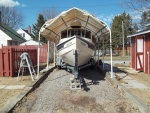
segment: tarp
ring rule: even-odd
[[[108,37],[109,33],[109,29],[107,25],[102,21],[97,18],[88,12],[84,10],[77,8],[72,8],[70,9],[61,13],[56,17],[47,21],[46,22],[42,27],[40,31],[41,35],[42,35],[51,41],[57,43],[59,42],[61,35],[61,31],[65,30],[70,28],[72,23],[76,20],[80,22],[81,23],[81,27],[91,31],[93,37],[97,38],[98,37],[101,35],[103,35],[103,38]]]

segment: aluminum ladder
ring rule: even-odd
[[[17,81],[19,78],[21,70],[22,72],[21,79],[22,77],[24,72],[24,68],[28,67],[31,77],[32,81],[34,81],[36,76],[36,75],[32,62],[28,53],[27,52],[23,52],[25,53],[22,53],[20,57],[21,57],[20,68],[19,66]],[[33,75],[34,75],[34,76],[33,77]]]

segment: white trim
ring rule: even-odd
[[[132,35],[126,36],[129,38],[139,35],[145,34],[150,32],[150,30],[143,32],[134,34]]]
[[[140,61],[141,59],[139,54],[139,60],[138,57],[136,57],[137,61],[137,67],[135,68],[140,69]]]
[[[145,45],[146,47],[145,42],[145,35],[143,35],[144,39],[143,37],[144,43],[143,47],[144,45],[144,54],[143,52],[144,56],[143,62],[144,64],[143,63],[144,73],[145,71],[145,61],[146,63],[145,56],[145,52],[146,54],[145,49],[146,48]]]
[[[148,75],[149,73],[149,66],[150,68],[149,63],[149,56],[150,56],[148,51],[147,50],[148,58]]]
[[[137,59],[136,61],[137,55],[137,38],[135,36],[135,69],[137,69],[137,61],[136,63]]]

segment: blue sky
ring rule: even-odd
[[[75,7],[86,10],[97,17],[105,22],[109,25],[111,23],[114,16],[123,13],[123,11],[125,11],[130,14],[133,18],[135,20],[139,20],[140,18],[140,13],[135,11],[131,9],[121,7],[119,4],[120,4],[120,0],[0,0],[0,6],[4,6],[17,7],[23,14],[25,18],[24,19],[24,24],[23,28],[26,29],[29,24],[32,27],[33,24],[35,24],[39,13],[40,11],[41,13],[42,9],[55,7],[59,12],[61,12],[70,8]]]

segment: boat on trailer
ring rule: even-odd
[[[58,57],[56,58],[59,58],[60,57],[66,65],[75,66],[75,57],[74,59],[75,54],[75,50],[77,50],[78,56],[78,62],[77,66],[81,66],[85,64],[93,57],[95,50],[95,45],[92,40],[91,38],[90,31],[89,31],[85,33],[89,33],[85,38],[84,34],[84,30],[82,29],[77,29],[73,28],[69,30],[68,31],[69,35],[67,38],[66,36],[62,39],[60,41],[58,45],[57,46],[57,53]],[[65,34],[64,32],[63,34]]]
[[[94,65],[94,61],[93,57],[96,49],[96,43],[98,42],[99,38],[104,38],[108,37],[109,33],[109,30],[106,24],[95,17],[88,12],[84,10],[78,9],[80,8],[72,8],[68,10],[63,12],[56,17],[47,21],[46,22],[42,27],[40,31],[41,34],[49,40],[55,43],[56,43],[56,49],[57,47],[56,54],[56,64],[58,68],[66,68],[66,69],[71,71],[74,75],[74,76],[71,80],[71,88],[75,88],[76,89],[81,88],[80,80],[79,77],[78,70],[84,68],[88,66]]]

